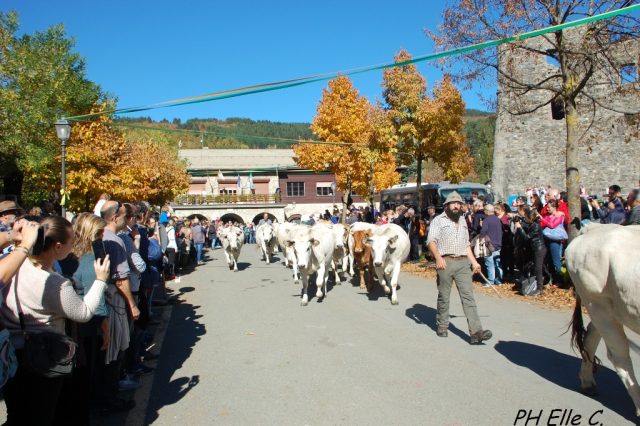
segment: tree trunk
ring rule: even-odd
[[[569,208],[569,228],[568,232],[570,241],[577,236],[578,229],[576,224],[579,224],[581,216],[580,189],[581,180],[578,165],[578,112],[576,106],[575,99],[565,99],[565,105],[566,141],[566,185]]]
[[[418,154],[417,159],[417,173],[416,184],[417,198],[416,215],[421,218],[422,217],[423,203],[423,192],[421,191],[422,177],[422,170],[423,156]]]
[[[349,175],[347,178],[347,188],[345,192],[343,193],[342,200],[343,207],[341,215],[341,222],[342,224],[346,224],[346,214],[348,206],[348,201],[350,197],[351,191],[351,180]]]

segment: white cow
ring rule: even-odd
[[[335,244],[333,233],[327,231],[324,226],[316,226],[312,227],[304,225],[299,225],[291,231],[287,245],[294,248],[295,254],[300,272],[303,286],[302,290],[301,305],[305,307],[308,303],[308,296],[307,292],[309,276],[317,272],[316,284],[317,288],[316,297],[320,299],[326,294],[326,286]]]
[[[377,225],[366,222],[355,222],[349,227],[348,244],[348,248],[349,252],[348,257],[348,265],[349,273],[352,277],[355,275],[354,268],[354,243],[353,233],[357,231],[361,231],[372,230],[376,229]]]
[[[577,294],[572,327],[572,341],[578,348],[583,358],[580,373],[581,387],[584,393],[594,393],[596,385],[593,376],[593,367],[595,352],[601,338],[605,340],[607,355],[625,386],[636,407],[636,414],[640,416],[640,388],[635,376],[629,353],[629,343],[623,325],[640,334],[640,251],[640,226],[623,226],[607,224],[599,226],[590,225],[585,228],[585,232],[570,243],[565,253],[568,270]],[[585,331],[583,324],[581,306],[583,301],[591,318],[591,322]]]
[[[313,226],[316,227],[324,227],[328,233],[334,233],[334,251],[332,257],[331,268],[334,272],[336,283],[341,283],[343,280],[343,275],[347,272],[348,258],[347,240],[348,234],[348,228],[341,224],[335,224],[319,223]],[[342,277],[338,272],[337,265],[340,265]]]
[[[290,235],[297,226],[301,226],[293,223],[286,222],[277,224],[275,226],[277,244],[278,244],[280,251],[283,255],[283,262],[286,267],[292,266],[293,271],[293,279],[297,282],[299,279],[299,272],[295,252],[293,246],[288,245]]]
[[[224,251],[225,256],[229,267],[235,271],[238,271],[237,262],[241,249],[244,243],[244,232],[239,228],[235,226],[222,228],[218,235],[220,237]]]
[[[274,226],[268,223],[265,223],[257,227],[256,232],[256,242],[263,255],[265,260],[268,265],[275,250],[276,242],[275,231]]]
[[[366,231],[368,236],[366,243],[371,246],[371,254],[376,275],[386,294],[391,293],[391,303],[394,305],[398,304],[397,292],[398,280],[402,262],[408,257],[410,249],[410,242],[406,232],[400,226],[393,224],[385,224],[377,227],[373,230]],[[391,289],[386,285],[390,283]]]

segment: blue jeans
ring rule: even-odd
[[[487,270],[487,280],[493,284],[502,284],[502,272],[500,251],[498,250],[491,253],[491,255],[484,257],[485,266]]]
[[[194,243],[194,245],[196,249],[196,262],[199,263],[202,261],[202,255],[204,243]]]
[[[562,260],[561,262],[562,254],[562,244],[559,242],[547,240],[548,242],[549,250],[552,264],[554,268],[556,275],[560,273],[562,266]]]

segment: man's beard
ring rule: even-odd
[[[454,211],[449,208],[447,208],[446,207],[445,212],[449,219],[455,222],[458,222],[461,215],[462,214],[460,210],[454,212]]]

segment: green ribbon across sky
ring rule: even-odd
[[[402,66],[454,56],[473,51],[493,47],[558,31],[568,28],[575,27],[625,14],[640,9],[640,3],[623,8],[573,21],[528,32],[504,38],[466,46],[441,52],[419,56],[407,61],[369,66],[342,71],[315,75],[239,88],[190,97],[166,101],[139,107],[117,109],[75,116],[65,118],[70,121],[80,121],[106,114],[124,114],[155,109],[207,102],[252,94],[284,89],[333,79],[339,76],[349,76],[393,67]]]

